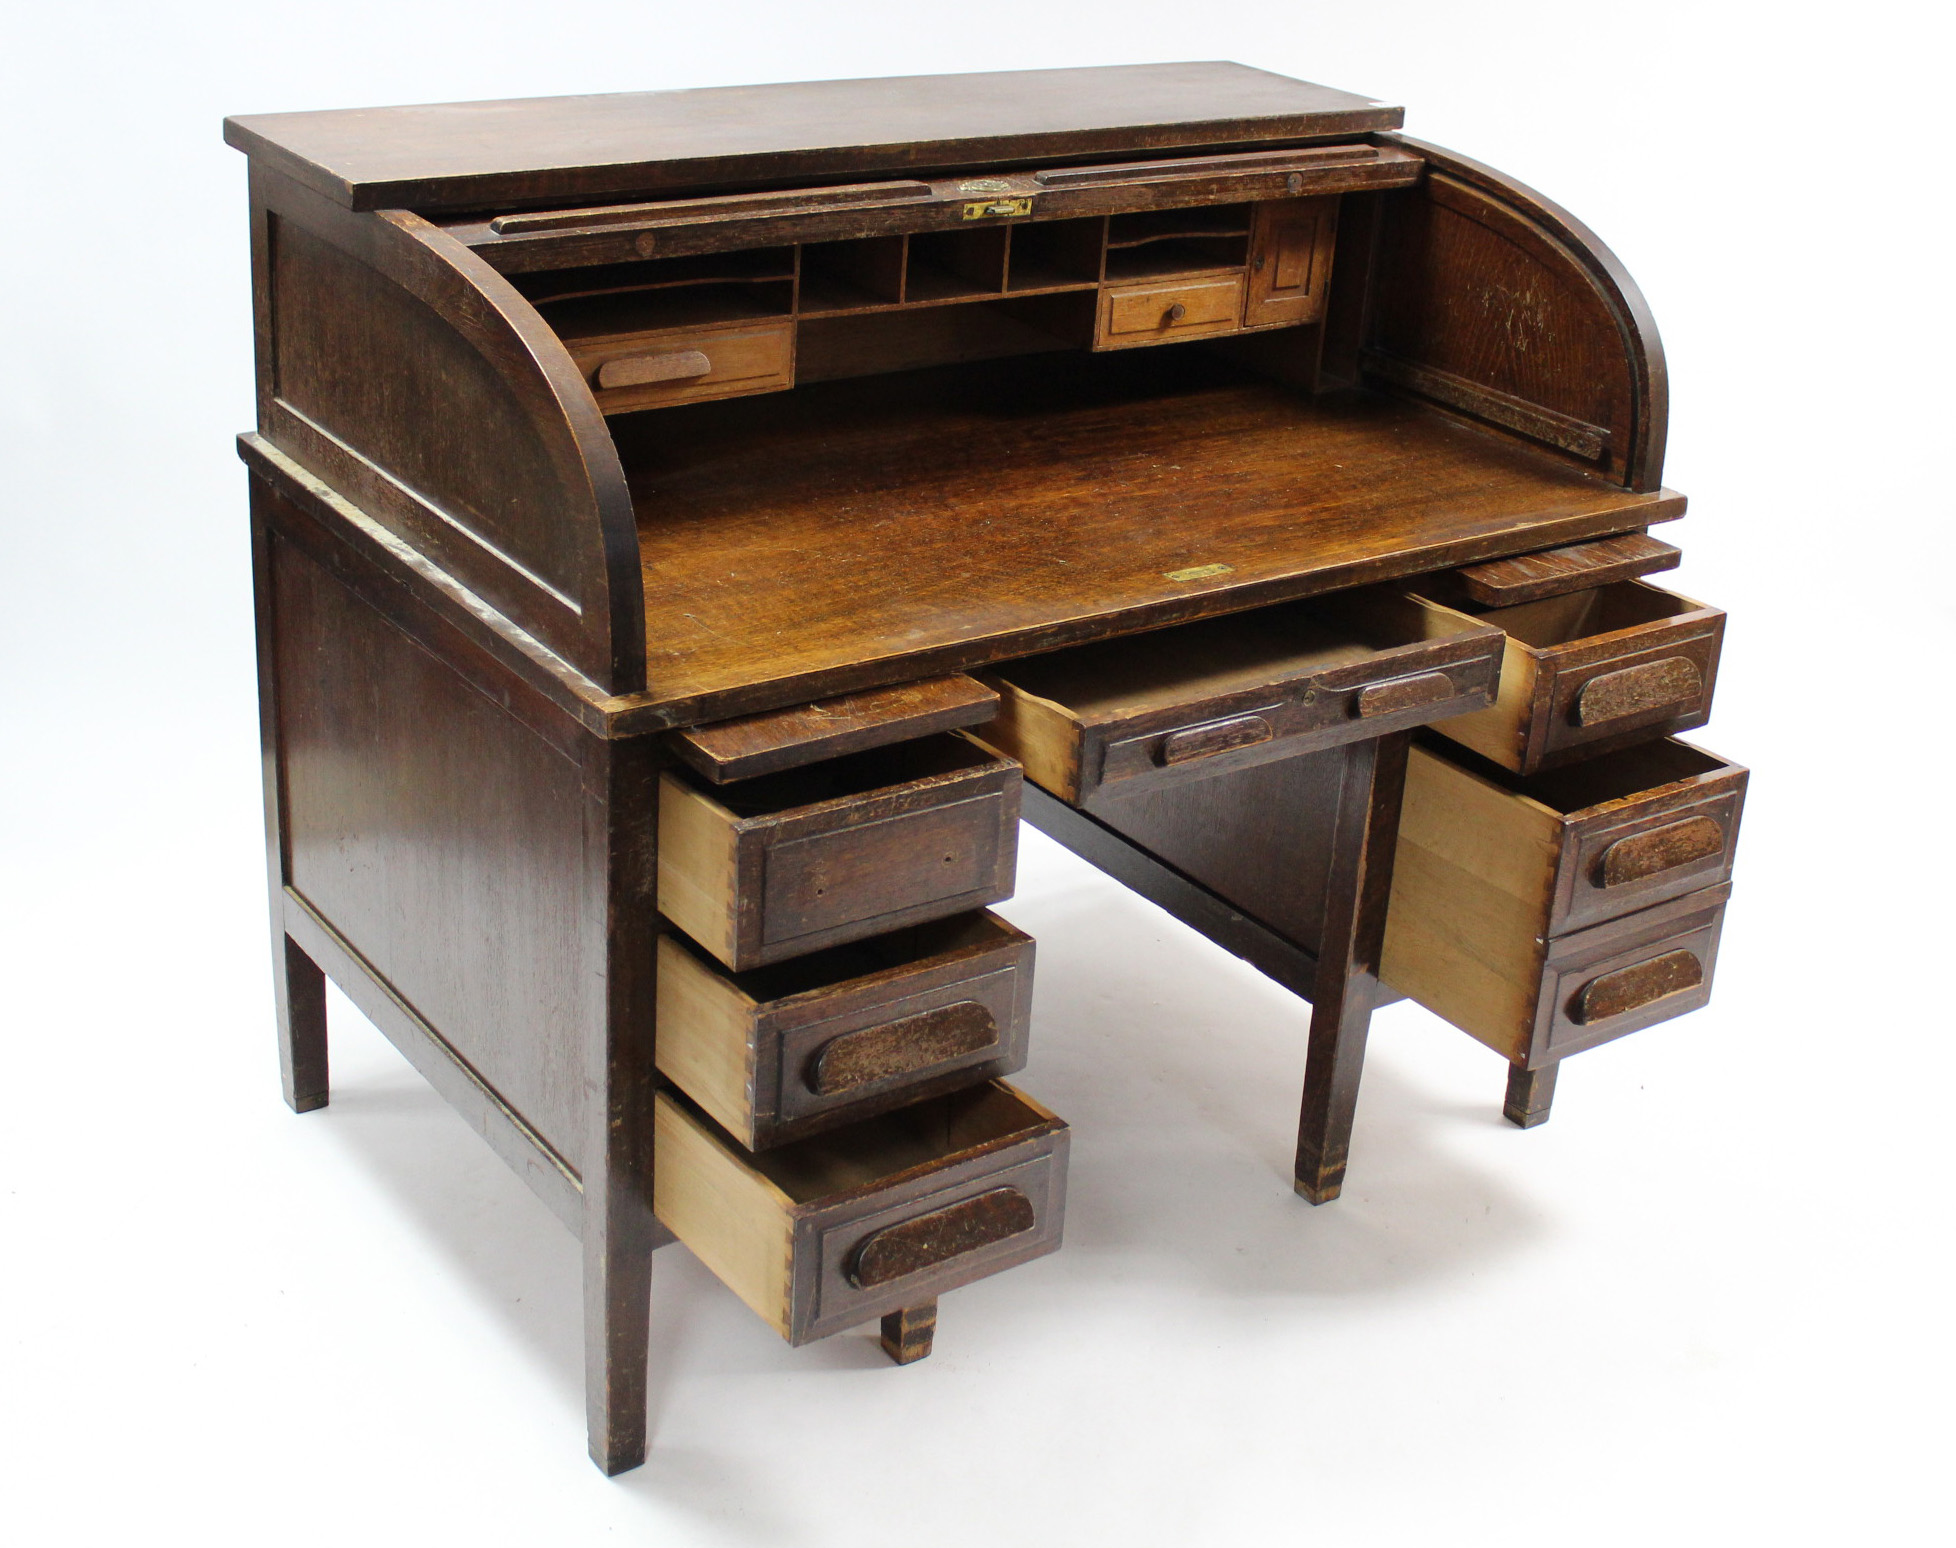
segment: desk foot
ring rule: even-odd
[[[902,1309],[886,1315],[881,1319],[880,1336],[881,1347],[895,1364],[905,1365],[922,1360],[931,1353],[937,1315],[937,1302],[935,1298],[915,1306]]]
[[[274,944],[274,974],[283,1096],[290,1107],[299,1114],[325,1107],[329,1099],[329,1080],[325,978],[320,968],[282,931]]]
[[[1344,1167],[1340,1166],[1334,1169],[1327,1169],[1311,1177],[1300,1175],[1294,1181],[1295,1191],[1314,1206],[1330,1202],[1341,1196]]]
[[[1535,1128],[1548,1121],[1559,1064],[1550,1064],[1543,1068],[1531,1071],[1518,1067],[1510,1067],[1503,1114],[1510,1122],[1523,1129]]]

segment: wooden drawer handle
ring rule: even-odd
[[[628,357],[606,361],[599,368],[597,379],[599,387],[609,389],[696,378],[710,374],[714,364],[706,353],[695,349],[642,356]]]
[[[1637,882],[1722,852],[1726,839],[1722,825],[1713,818],[1702,816],[1675,822],[1614,842],[1604,850],[1599,862],[1600,884],[1606,888]]]
[[[1369,685],[1358,693],[1356,708],[1360,718],[1370,718],[1433,705],[1454,697],[1456,692],[1452,679],[1445,672],[1428,672]]]
[[[1586,984],[1577,997],[1573,1018],[1578,1024],[1590,1025],[1642,1008],[1662,998],[1700,986],[1704,980],[1703,964],[1693,952],[1681,949],[1600,976]]]
[[[1176,732],[1166,737],[1161,745],[1160,760],[1163,765],[1174,765],[1270,741],[1275,735],[1273,727],[1263,716],[1251,714],[1229,718]]]
[[[1671,657],[1595,676],[1584,684],[1576,699],[1575,718],[1577,725],[1590,726],[1696,700],[1703,692],[1703,680],[1697,665],[1686,657]]]
[[[803,1081],[815,1095],[832,1096],[923,1069],[998,1045],[997,1025],[991,1012],[977,1001],[963,1001],[897,1020],[841,1034],[822,1045],[809,1061]]]
[[[1183,303],[1177,302],[1168,307],[1164,315],[1164,323],[1170,325],[1182,321],[1187,315],[1187,306]]]
[[[1032,1203],[1019,1189],[1000,1187],[873,1233],[855,1250],[848,1277],[858,1288],[871,1289],[922,1272],[952,1259],[1032,1230],[1036,1223]]]

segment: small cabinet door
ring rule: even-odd
[[[1259,202],[1255,206],[1243,326],[1251,328],[1309,323],[1320,319],[1330,276],[1338,200],[1335,196]]]

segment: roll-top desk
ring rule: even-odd
[[[1685,509],[1662,484],[1664,361],[1639,293],[1606,249],[1564,212],[1488,168],[1399,134],[1397,108],[1235,65],[1202,63],[242,117],[226,133],[250,158],[260,423],[240,444],[251,474],[274,950],[286,1097],[301,1112],[328,1100],[324,981],[330,975],[583,1240],[592,1456],[609,1472],[643,1460],[652,1251],[675,1236],[791,1342],[874,1322],[899,1364],[928,1354],[940,1294],[1060,1245],[1067,1127],[1007,1079],[1027,1061],[1035,942],[987,909],[1011,893],[1021,816],[1311,1002],[1296,1186],[1313,1203],[1338,1194],[1370,1013],[1384,994],[1406,994],[1507,1057],[1509,1118],[1542,1122],[1563,1057],[1702,1004],[1709,988],[1746,773],[1672,736],[1708,718],[1724,615],[1645,580],[1678,554],[1647,532]]]

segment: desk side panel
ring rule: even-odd
[[[617,454],[594,399],[562,344],[507,281],[453,239],[411,213],[353,216],[295,184],[257,168],[252,178],[260,432],[287,455],[352,500],[522,629],[614,693],[644,687],[642,603],[634,522]]]
[[[577,1168],[585,1129],[585,1037],[606,1015],[606,919],[591,878],[604,872],[604,794],[574,736],[552,740],[435,656],[288,541],[273,536],[271,565],[278,750],[283,807],[286,885],[557,1154]]]

